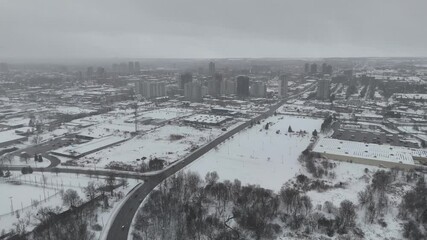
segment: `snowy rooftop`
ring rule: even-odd
[[[26,126],[28,125],[30,120],[26,118],[12,118],[8,119],[2,120],[1,124],[2,124],[13,127],[14,126],[18,126],[22,125]]]
[[[417,150],[403,147],[399,147],[387,145],[370,144],[359,142],[349,141],[327,138],[321,138],[316,145],[313,150],[314,152],[348,156],[352,157],[383,161],[394,162],[400,162],[406,164],[414,164],[413,155],[416,154],[420,154],[424,150],[416,149]],[[423,154],[426,154],[425,150]]]
[[[417,100],[426,100],[427,98],[427,94],[407,94],[399,93],[395,93],[394,96],[397,99],[407,99],[412,100],[410,99]]]
[[[157,119],[170,120],[174,118],[186,116],[193,114],[191,109],[175,108],[165,108],[163,109],[158,109],[140,113],[143,117]]]
[[[90,113],[95,112],[95,110],[82,108],[78,107],[70,106],[60,106],[55,108],[58,113],[65,114],[73,114]]]
[[[423,149],[411,149],[412,155],[413,157],[422,158],[427,158],[427,150]]]
[[[98,139],[93,140],[89,142],[82,144],[69,146],[55,150],[53,153],[61,154],[62,155],[79,156],[105,147],[110,146],[116,143],[122,142],[122,141],[126,140],[125,138],[113,136],[109,136],[111,137],[106,137]]]
[[[206,123],[209,124],[218,124],[230,118],[228,117],[216,115],[198,114],[185,119],[184,120],[188,122]]]
[[[0,132],[0,143],[2,143],[12,141],[19,140],[23,138],[23,137],[18,135],[15,133],[15,129],[11,130],[5,131]]]

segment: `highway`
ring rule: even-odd
[[[314,88],[316,84],[313,84],[303,91],[297,94],[290,96],[274,105],[267,111],[250,120],[245,122],[198,149],[184,158],[157,174],[150,177],[134,191],[130,193],[131,195],[117,212],[113,221],[109,229],[105,229],[102,231],[108,231],[108,233],[104,239],[109,240],[126,240],[129,234],[129,227],[131,226],[133,218],[142,202],[154,188],[164,180],[194,161],[230,137],[249,126],[252,122],[256,122],[274,114],[274,112],[288,100],[297,97],[306,92]],[[124,230],[121,226],[125,226]]]

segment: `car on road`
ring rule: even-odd
[[[125,225],[122,225],[121,228],[123,231],[125,229]]]

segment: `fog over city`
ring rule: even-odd
[[[427,240],[427,27],[427,0],[292,0],[0,0],[0,240],[366,240]]]
[[[0,59],[89,58],[213,58],[238,57],[418,57],[427,55],[427,31],[424,25],[427,20],[425,13],[427,2],[423,0],[403,1],[398,0],[358,1],[326,0],[328,1],[306,0],[293,1],[283,0],[260,1],[256,0],[230,0],[207,1],[194,0],[172,1],[159,0],[147,1],[126,0],[122,1],[106,0],[87,1],[27,0],[14,1],[10,0],[0,0]]]

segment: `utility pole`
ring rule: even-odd
[[[134,115],[135,119],[134,121],[135,125],[135,132],[136,134],[138,130],[137,125],[137,113],[138,107],[138,103],[136,100],[134,107],[134,113],[135,117]]]
[[[135,97],[134,113],[135,117],[135,134],[137,134],[138,130],[138,124],[137,126],[138,122],[137,124],[138,118],[137,120],[138,114],[138,103],[142,98],[143,97],[139,94],[136,94]]]
[[[10,198],[11,206],[11,212],[13,213],[14,212],[13,205],[13,200],[12,202],[13,197],[12,196],[8,197]]]

